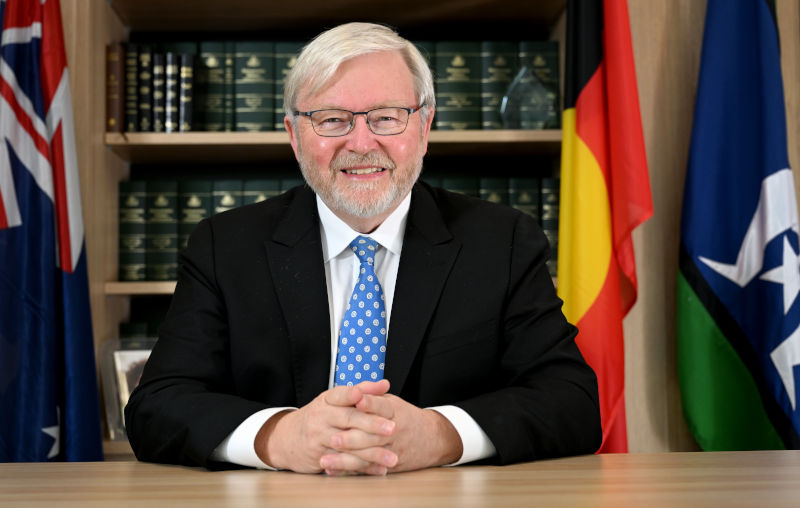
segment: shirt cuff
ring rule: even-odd
[[[245,420],[213,450],[211,457],[214,461],[231,463],[254,468],[276,470],[260,459],[256,453],[254,444],[256,436],[263,425],[272,417],[281,411],[297,409],[292,407],[267,408],[257,412]]]
[[[466,411],[456,406],[448,405],[427,408],[436,411],[446,418],[454,427],[461,439],[463,451],[459,460],[446,466],[454,466],[474,461],[493,456],[496,452],[496,449],[486,434],[470,415]]]

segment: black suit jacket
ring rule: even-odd
[[[385,376],[391,383],[391,392],[420,407],[450,404],[463,408],[481,426],[497,449],[493,462],[510,463],[546,457],[595,452],[601,441],[596,377],[573,342],[577,330],[566,322],[545,264],[550,249],[538,225],[525,213],[417,183],[413,189],[389,326]],[[157,343],[126,409],[127,432],[136,456],[141,460],[211,466],[210,455],[214,448],[248,416],[267,407],[304,405],[327,388],[330,365],[330,321],[318,218],[313,191],[299,187],[273,199],[213,216],[198,226],[181,258],[177,288]]]

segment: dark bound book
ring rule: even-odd
[[[536,220],[537,224],[541,224],[540,219],[540,183],[539,178],[533,177],[511,177],[509,180],[509,202],[510,206],[530,215]]]
[[[224,83],[223,92],[223,123],[222,130],[228,132],[235,130],[235,108],[234,104],[235,84],[234,72],[235,66],[235,45],[233,41],[224,41],[224,64],[223,79]]]
[[[139,131],[144,132],[152,132],[153,128],[153,110],[152,106],[153,96],[152,91],[153,73],[152,50],[146,46],[139,46],[138,83],[138,106]]]
[[[124,80],[125,92],[124,107],[125,119],[124,130],[128,132],[137,132],[139,127],[138,106],[138,47],[136,44],[126,43],[124,49],[125,53],[124,70],[125,82]]]
[[[225,179],[223,180],[217,180],[213,181],[213,186],[212,190],[213,196],[213,213],[220,213],[242,205],[243,180],[234,179]]]
[[[481,45],[481,124],[483,129],[503,129],[503,123],[500,112],[502,101],[518,69],[518,46],[516,42],[500,41],[483,41]]]
[[[509,179],[505,177],[481,177],[479,183],[479,195],[481,199],[498,204],[509,205]]]
[[[559,203],[560,179],[549,177],[541,179],[541,221],[542,229],[549,242],[551,249],[551,257],[547,264],[551,277],[557,277],[557,260],[559,220]]]
[[[253,132],[274,130],[275,86],[274,74],[275,70],[274,43],[266,41],[236,41],[234,88],[235,119],[236,125],[235,130]]]
[[[198,130],[213,131],[223,131],[225,118],[224,102],[225,94],[225,43],[220,41],[205,41],[200,43],[200,60],[198,64],[198,73],[196,81],[197,89],[200,95],[195,103],[197,116]]]
[[[168,51],[165,55],[164,73],[165,79],[164,94],[164,108],[165,112],[164,131],[170,133],[180,131],[179,116],[179,88],[180,56],[176,53]]]
[[[124,125],[125,112],[124,95],[124,48],[122,43],[116,42],[106,46],[106,132],[122,132]]]
[[[194,130],[193,125],[193,116],[195,100],[194,99],[194,63],[195,59],[193,54],[185,53],[180,54],[179,98],[179,132],[188,132]]]
[[[303,42],[275,42],[275,85],[274,130],[285,130],[284,123],[284,118],[285,114],[283,102],[283,85],[286,77],[295,64],[298,55],[303,46]]]
[[[519,45],[520,66],[527,66],[533,73],[527,79],[535,80],[534,89],[539,91],[531,94],[529,101],[522,103],[520,113],[521,129],[551,129],[560,128],[561,120],[559,101],[559,68],[558,41],[521,41]]]
[[[178,209],[178,248],[182,249],[186,247],[189,237],[194,229],[200,221],[212,215],[213,211],[212,182],[208,180],[183,180],[179,182]]]
[[[152,58],[152,100],[153,122],[153,132],[165,132],[166,114],[165,104],[166,92],[165,69],[165,55],[162,53],[153,53]]]
[[[273,179],[249,179],[244,181],[243,194],[243,205],[257,203],[281,194],[280,181],[277,177]]]
[[[177,212],[177,182],[170,180],[152,180],[147,182],[147,242],[146,265],[147,279],[156,281],[173,280],[177,278],[178,227]]]
[[[120,281],[141,281],[146,280],[146,181],[120,181],[119,186],[119,192],[118,225],[119,229],[118,240],[118,257],[119,265],[118,276]]]
[[[461,42],[443,41],[436,43],[435,68],[435,77],[437,105],[435,119],[436,128],[442,130],[481,129],[481,66],[479,42]]]
[[[442,187],[450,191],[459,193],[474,197],[479,197],[480,192],[479,189],[480,186],[478,177],[469,176],[463,175],[465,176],[443,176],[441,182]]]

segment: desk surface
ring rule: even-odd
[[[245,470],[214,472],[182,467],[129,462],[81,463],[0,464],[0,506],[213,506],[322,506],[375,507],[379,508],[448,506],[471,507],[548,506],[714,506],[800,506],[800,451],[758,451],[754,452],[639,454],[583,456],[500,467],[472,466],[436,469],[378,477],[331,477],[280,472]]]

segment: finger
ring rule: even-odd
[[[395,407],[390,398],[382,396],[364,395],[355,407],[359,410],[363,412],[380,416],[389,419],[393,419],[395,415]]]
[[[387,379],[383,379],[376,382],[365,381],[358,384],[356,386],[362,394],[377,395],[382,395],[388,393],[390,387],[390,383]]]
[[[337,386],[323,393],[323,400],[328,404],[334,406],[343,406],[341,407],[353,406],[361,399],[363,395],[360,389],[356,386]]]
[[[349,408],[344,410],[338,411],[332,414],[329,423],[332,427],[344,430],[357,429],[369,433],[385,436],[389,436],[393,434],[396,426],[395,422],[379,415],[375,415],[360,411],[354,408]]]
[[[328,471],[345,472],[343,471],[366,473],[370,466],[375,465],[381,467],[390,468],[395,466],[398,461],[397,455],[384,448],[376,447],[344,453],[326,454],[321,457],[319,464],[322,469]]]
[[[380,435],[371,433],[367,433],[357,429],[352,429],[337,433],[331,436],[329,445],[331,449],[346,452],[375,447],[383,447],[390,443],[390,436]]]

